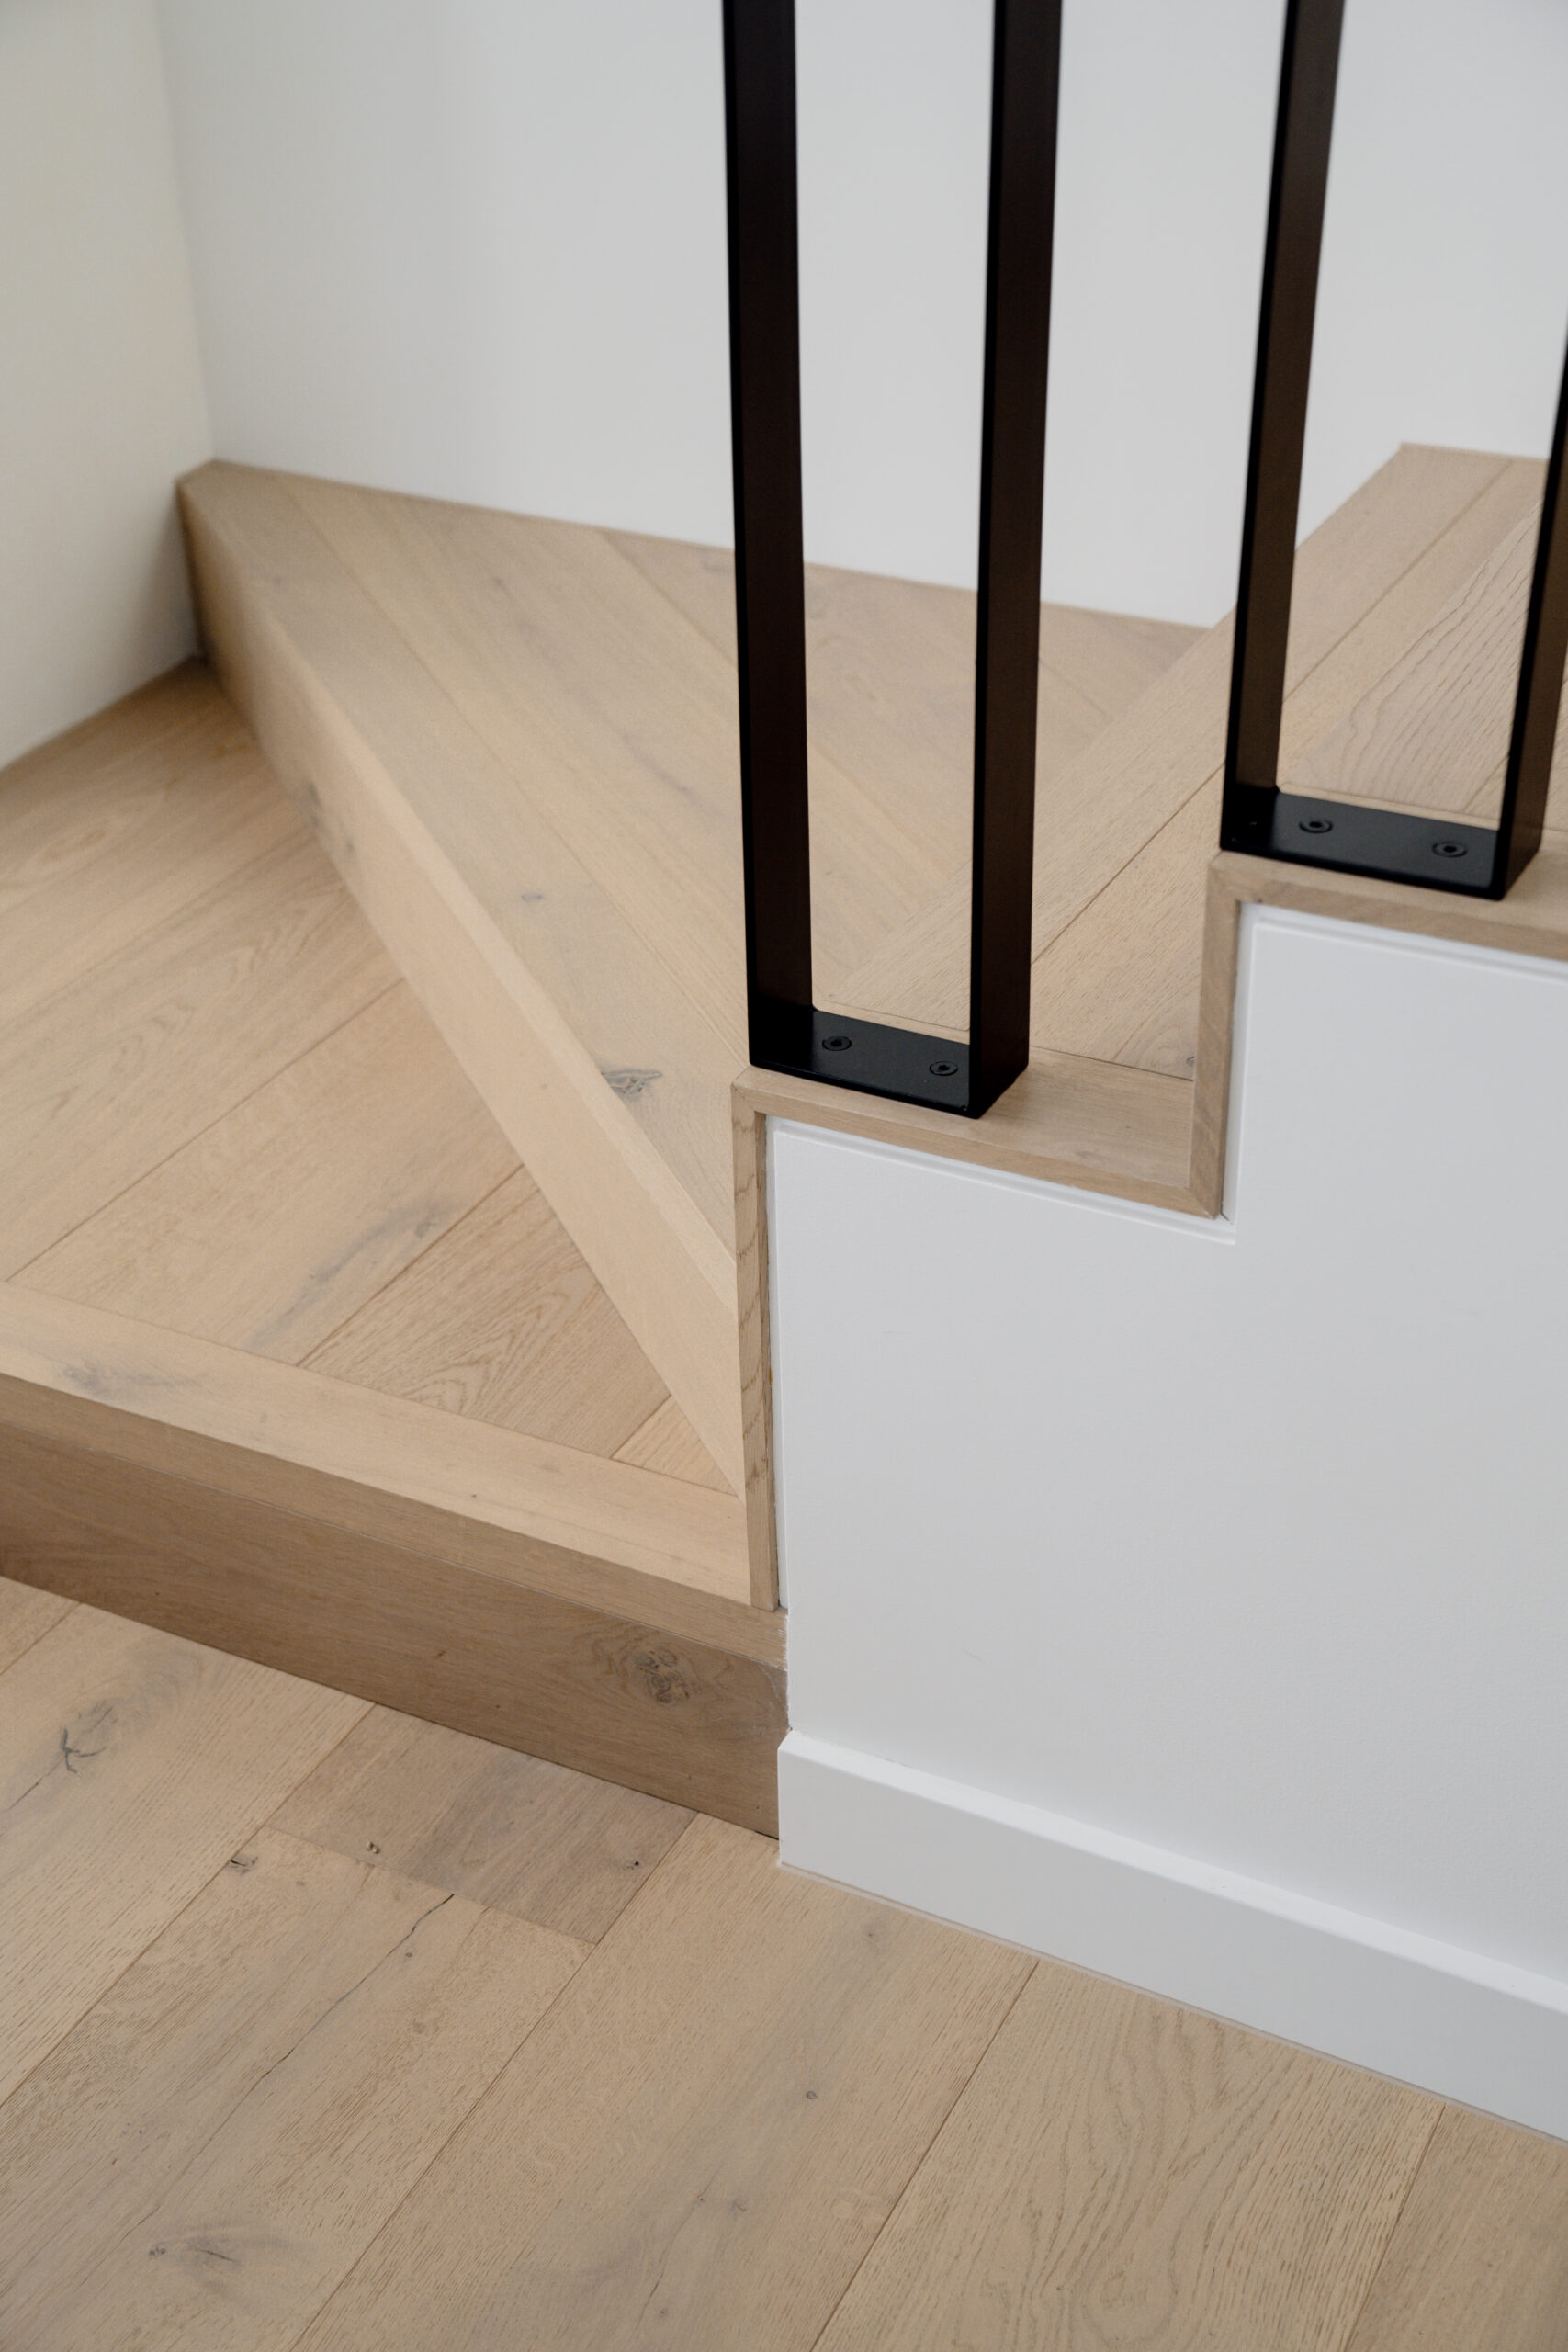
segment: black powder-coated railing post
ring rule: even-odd
[[[750,1051],[753,1063],[795,1062],[809,1051],[812,977],[802,506],[794,0],[728,0],[724,11],[729,227],[729,308],[745,914]]]
[[[998,0],[995,27],[976,631],[970,1008],[972,1090],[987,1104],[1026,1067],[1029,1045],[1042,537],[1060,40],[1060,0]]]
[[[1291,0],[1287,9],[1264,268],[1240,577],[1235,628],[1224,822],[1224,834],[1268,831],[1268,805],[1277,775],[1315,308],[1343,15],[1343,0]]]
[[[977,611],[970,1035],[968,1045],[879,1023],[826,1016],[813,1009],[800,440],[797,219],[793,0],[725,0],[733,444],[750,1051],[757,1065],[979,1116],[1028,1062],[1041,542],[1061,0],[996,0]]]
[[[1501,898],[1540,847],[1568,643],[1568,502],[1563,496],[1564,437],[1568,430],[1568,366],[1563,379],[1538,541],[1500,820],[1497,830],[1398,810],[1292,794],[1279,788],[1278,767],[1311,358],[1344,0],[1288,0],[1265,257],[1221,824],[1222,848],[1493,899]]]

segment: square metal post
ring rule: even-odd
[[[1061,0],[995,0],[976,650],[970,1035],[968,1044],[817,1012],[812,989],[800,425],[796,153],[793,0],[724,0],[736,563],[750,1052],[755,1064],[978,1117],[1023,1069],[1028,1060],[1042,519]]]
[[[1568,523],[1563,496],[1564,435],[1568,429],[1568,365],[1564,371],[1536,554],[1500,821],[1497,828],[1286,792],[1278,786],[1278,767],[1311,359],[1344,0],[1288,0],[1266,248],[1237,606],[1221,832],[1222,848],[1481,897],[1500,899],[1539,848],[1568,646]]]

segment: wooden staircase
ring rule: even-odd
[[[1229,628],[1205,633],[1047,606],[1043,616],[1033,1062],[981,1123],[746,1073],[730,563],[713,551],[214,464],[181,490],[211,671],[180,671],[0,779],[0,1562],[6,1573],[759,1827],[771,1824],[784,1642],[773,1581],[759,1143],[773,1112],[1206,1215],[1218,1207],[1224,1105],[1223,1039],[1200,1069],[1199,990],[1225,709]],[[1313,537],[1299,561],[1283,772],[1320,793],[1413,791],[1450,814],[1486,807],[1503,647],[1520,613],[1541,469],[1473,453],[1404,449]],[[942,1031],[963,1027],[973,600],[954,592],[818,570],[808,575],[818,983],[828,1003]],[[1232,889],[1211,930],[1212,1032],[1227,1030]]]

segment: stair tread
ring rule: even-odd
[[[748,1594],[740,1507],[380,945],[208,672],[190,664],[0,777],[0,894],[48,933],[54,957],[43,993],[1,995],[0,1049],[12,1108],[0,1154],[6,1310],[51,1298],[113,1315],[117,1334],[142,1332],[150,1379],[166,1332],[334,1377],[316,1396],[368,1389],[434,1408],[398,1426],[434,1458],[450,1419],[493,1430],[495,1477],[504,1487],[510,1435],[546,1442],[552,1469],[609,1461],[658,1419],[664,1445],[649,1468],[634,1453],[599,1482],[605,1495],[646,1494],[652,1508],[687,1492],[706,1548],[694,1572],[707,1590]],[[276,1419],[278,1386],[257,1372],[257,1393]]]

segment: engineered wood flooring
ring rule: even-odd
[[[210,676],[191,664],[0,776],[0,1073],[8,1109],[0,1152],[0,1271],[25,1287],[285,1363],[312,1363],[344,1380],[607,1458],[660,1415],[667,1475],[705,1487],[723,1483],[562,1228],[413,999]]]
[[[0,2333],[7,2352],[629,2352],[664,2343],[694,2352],[1560,2352],[1568,2278],[1568,2148],[1240,2030],[780,1870],[768,1840],[0,1581],[0,1771],[17,1850],[0,1921]]]

